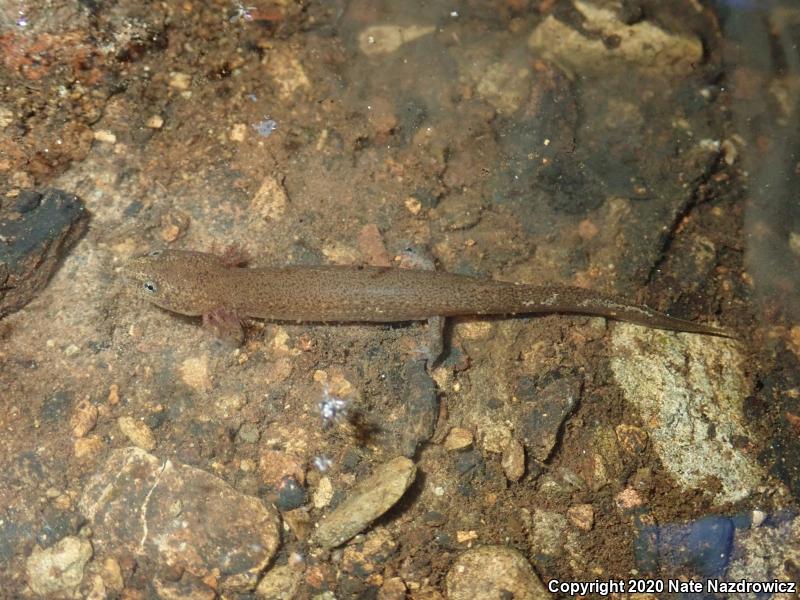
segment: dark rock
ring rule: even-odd
[[[356,449],[352,447],[348,447],[343,454],[341,462],[341,467],[343,472],[355,472],[356,469],[361,460],[361,457]]]
[[[16,211],[22,214],[29,212],[41,206],[42,194],[29,190],[25,190],[20,193],[16,201],[15,206]]]
[[[419,445],[429,440],[433,434],[435,423],[438,416],[438,400],[436,386],[425,368],[423,361],[410,361],[404,367],[399,376],[401,380],[391,387],[402,400],[402,404],[399,409],[402,413],[401,417],[392,422],[397,425],[394,434],[399,440],[397,450],[406,457],[413,457]]]
[[[720,516],[708,516],[683,525],[670,525],[660,528],[659,545],[659,553],[662,565],[691,570],[701,577],[715,577],[721,575],[727,567],[733,543],[734,525],[730,519]]]
[[[123,212],[123,216],[128,217],[134,217],[139,214],[143,207],[142,202],[137,199],[132,201],[125,209]]]
[[[434,539],[436,544],[447,550],[460,550],[462,547],[460,543],[449,533],[444,531],[440,531],[435,534]]]
[[[33,543],[34,539],[34,534],[33,527],[30,523],[20,520],[10,509],[0,517],[0,560],[7,564],[10,559],[16,554],[21,554],[24,549]]]
[[[301,485],[292,477],[286,475],[282,480],[276,491],[275,506],[282,511],[288,511],[297,508],[305,504],[307,496],[305,488]]]
[[[43,547],[49,546],[67,536],[77,534],[79,528],[83,521],[82,516],[73,511],[63,511],[49,506],[44,509],[42,525],[37,535],[36,540],[39,545]]]
[[[55,272],[61,260],[84,234],[88,226],[89,215],[80,199],[73,195],[59,190],[50,189],[41,194],[30,192],[23,192],[13,209],[0,211],[0,318],[18,310],[24,306],[44,287]]]
[[[518,425],[515,429],[521,432],[524,444],[532,458],[542,462],[548,459],[556,443],[563,422],[575,408],[579,399],[583,383],[580,376],[570,372],[555,371],[542,378],[522,377],[517,383],[516,395],[523,403],[517,417]]]
[[[408,97],[405,102],[400,102],[399,111],[400,124],[406,140],[411,140],[414,134],[426,121],[428,117],[428,108],[424,100],[416,97]]]
[[[658,551],[659,531],[657,526],[653,524],[653,518],[648,514],[639,514],[634,516],[634,524],[637,534],[633,543],[634,558],[637,568],[644,573],[653,574],[658,571],[659,560]]]
[[[68,416],[72,401],[72,396],[69,392],[63,391],[58,391],[44,400],[40,412],[40,419],[46,423],[53,423],[65,420]]]
[[[444,525],[447,521],[447,517],[443,513],[436,511],[429,511],[423,516],[423,520],[425,524],[433,527],[438,527]]]
[[[459,452],[455,463],[455,467],[459,474],[465,474],[470,472],[483,463],[482,457],[480,453],[474,450],[472,451]]]

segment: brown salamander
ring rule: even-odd
[[[716,327],[675,318],[646,307],[633,304],[622,299],[590,290],[571,286],[516,284],[428,270],[374,267],[326,266],[295,266],[280,268],[246,268],[234,266],[214,254],[191,251],[168,250],[148,254],[128,261],[123,270],[124,277],[140,296],[165,309],[188,316],[201,316],[213,325],[230,317],[237,321],[243,317],[291,321],[342,322],[392,322],[464,315],[505,315],[561,313],[601,316],[660,329],[728,337],[733,335]]]

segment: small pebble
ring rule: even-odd
[[[477,531],[473,530],[466,531],[456,531],[456,539],[459,543],[464,544],[474,541],[478,539],[478,535]]]
[[[252,128],[256,131],[259,136],[264,137],[269,137],[278,127],[277,122],[270,118],[266,118],[256,123],[252,124]]]
[[[80,459],[90,457],[99,453],[103,446],[102,440],[98,436],[92,435],[90,436],[77,438],[74,442],[73,449],[75,457]]]
[[[594,510],[591,504],[581,504],[570,507],[567,511],[567,516],[571,523],[577,528],[588,532],[593,528],[594,522]]]
[[[124,581],[121,568],[118,562],[113,558],[107,558],[103,564],[101,575],[106,587],[114,591],[119,592],[124,588]]]
[[[149,117],[146,123],[146,127],[153,129],[159,129],[163,126],[164,120],[160,115],[154,115]]]
[[[287,209],[289,199],[281,179],[272,176],[268,176],[263,179],[250,204],[253,211],[265,220],[270,221],[278,220],[283,217]]]
[[[180,211],[170,211],[161,216],[160,222],[160,236],[162,240],[168,243],[174,242],[186,232],[190,224],[190,219],[189,215]]]
[[[83,399],[76,407],[70,422],[73,429],[73,435],[77,438],[83,437],[95,427],[98,415],[98,409],[87,399]]]
[[[184,91],[189,89],[191,81],[191,77],[189,74],[178,72],[170,72],[169,86],[178,90]]]
[[[524,449],[521,443],[515,439],[512,439],[507,446],[502,456],[501,465],[506,476],[509,481],[519,481],[525,473],[525,454]]]
[[[242,123],[237,123],[232,126],[230,133],[230,140],[237,142],[243,142],[246,136],[247,128],[246,124]]]
[[[619,424],[615,429],[617,439],[621,447],[627,452],[632,455],[639,455],[647,448],[648,436],[646,431],[638,427],[625,424]]]
[[[296,509],[305,504],[307,497],[305,488],[295,479],[290,476],[285,476],[277,488],[277,496],[274,503],[277,508],[282,511],[287,511]]]
[[[473,436],[470,431],[462,428],[454,427],[449,432],[444,441],[444,448],[449,451],[452,451],[467,448],[473,444]]]
[[[618,507],[623,510],[629,510],[641,506],[643,503],[641,496],[635,489],[628,487],[615,496],[615,501]]]
[[[140,448],[147,451],[151,450],[155,447],[156,443],[153,433],[147,425],[141,421],[132,417],[126,416],[118,418],[118,425],[123,434],[128,438],[131,443]]]
[[[407,589],[406,585],[400,577],[393,577],[386,579],[378,592],[378,600],[405,600]]]
[[[99,130],[95,131],[93,136],[95,140],[102,143],[106,143],[113,144],[117,141],[116,137],[114,133],[108,130]]]
[[[753,510],[752,515],[751,528],[758,528],[763,524],[767,517],[767,513],[761,510]]]
[[[107,398],[107,402],[111,405],[115,405],[119,403],[119,388],[118,384],[111,384],[109,388],[109,392]]]
[[[320,480],[316,489],[313,495],[313,503],[315,508],[320,509],[329,505],[334,493],[332,484],[329,477],[323,476]]]
[[[302,572],[294,570],[287,564],[285,565],[276,565],[270,568],[260,581],[255,591],[256,597],[268,600],[292,600],[297,597],[296,593],[302,577]]]
[[[421,202],[412,196],[408,196],[404,202],[406,208],[411,214],[416,216],[420,213],[422,206]]]
[[[93,553],[92,545],[87,539],[70,536],[64,538],[54,545],[46,549],[36,547],[28,558],[26,563],[28,576],[28,582],[34,593],[42,596],[51,595],[73,594],[83,579],[84,567],[91,557]]]
[[[210,388],[211,384],[208,363],[208,356],[204,355],[196,357],[192,357],[185,359],[179,368],[182,381],[191,388],[198,392],[204,392]]]

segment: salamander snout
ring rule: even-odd
[[[130,259],[123,267],[122,274],[129,289],[137,295],[165,309],[185,315],[196,316],[203,315],[211,309],[216,308],[219,303],[209,292],[209,283],[213,284],[224,272],[225,268],[219,258],[209,254],[189,251],[173,250],[166,250],[153,252]]]
[[[123,266],[121,273],[127,287],[137,295],[146,299],[156,304],[161,305],[165,302],[166,280],[165,274],[153,265],[152,256],[146,255],[131,259]]]

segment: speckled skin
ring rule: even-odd
[[[631,304],[619,299],[577,287],[521,285],[434,271],[375,267],[303,266],[280,268],[242,268],[229,266],[218,256],[201,252],[169,250],[132,259],[124,268],[124,276],[136,293],[161,307],[184,315],[203,316],[222,310],[244,317],[291,321],[317,321],[384,322],[428,319],[435,316],[478,315],[510,315],[534,313],[566,313],[603,316],[656,328],[730,337],[728,332],[714,327],[674,318],[645,307]]]

